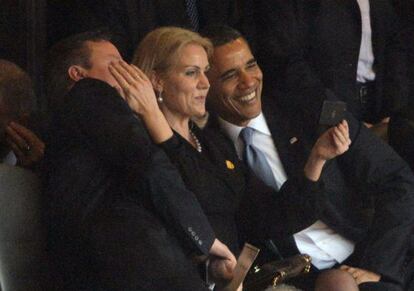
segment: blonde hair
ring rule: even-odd
[[[190,44],[194,44],[199,45],[204,48],[209,58],[213,52],[213,47],[209,39],[203,37],[197,33],[183,28],[175,27],[171,27],[158,28],[148,33],[140,43],[135,51],[132,63],[140,68],[145,74],[149,75],[154,71],[160,73],[166,72],[179,58],[183,48]]]

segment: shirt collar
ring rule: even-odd
[[[218,117],[219,123],[222,128],[227,134],[228,136],[234,143],[237,142],[239,135],[241,131],[244,127],[241,127],[233,124],[219,117],[219,119]],[[271,133],[268,127],[263,113],[261,112],[258,116],[250,120],[247,126],[252,128],[266,135],[271,136]]]

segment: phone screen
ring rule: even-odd
[[[334,126],[341,122],[345,118],[346,108],[347,106],[345,102],[341,101],[334,101],[324,100],[319,121],[320,126],[321,125],[330,126]]]

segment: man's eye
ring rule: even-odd
[[[221,80],[224,81],[226,81],[234,79],[238,76],[237,75],[234,71],[234,73],[227,74],[223,76],[222,76]]]
[[[248,69],[252,68],[256,68],[257,67],[257,63],[255,60],[254,62],[248,63],[247,66]]]

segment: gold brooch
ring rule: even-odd
[[[225,162],[228,169],[232,170],[236,167],[235,166],[231,161],[227,160]]]

